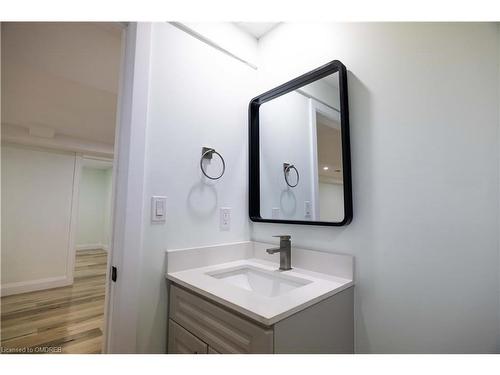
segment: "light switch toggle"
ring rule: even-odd
[[[159,217],[163,217],[164,215],[164,201],[160,200],[157,200],[155,204],[156,204],[156,216]]]
[[[166,220],[166,197],[162,196],[153,196],[152,198],[151,211],[151,221],[154,222],[165,222]]]

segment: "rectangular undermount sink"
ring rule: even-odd
[[[287,275],[279,271],[271,271],[248,265],[238,266],[215,271],[208,272],[207,275],[231,284],[238,287],[266,297],[274,297],[282,295],[312,282],[309,280]]]

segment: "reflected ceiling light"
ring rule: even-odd
[[[324,171],[325,169],[325,171],[329,169],[329,167],[328,166],[324,166],[323,169]]]

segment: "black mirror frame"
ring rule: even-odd
[[[347,76],[346,67],[337,59],[262,94],[252,99],[249,104],[249,217],[254,222],[258,222],[328,226],[341,226],[349,224],[352,220],[353,214],[352,189],[349,123]],[[342,161],[344,188],[344,219],[340,222],[267,219],[262,218],[260,214],[260,168],[259,135],[259,108],[262,104],[336,72],[339,72],[339,86],[341,121]]]

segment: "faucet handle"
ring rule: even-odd
[[[275,235],[271,237],[281,238],[279,239],[281,240],[290,240],[291,238],[291,236],[289,235]]]

